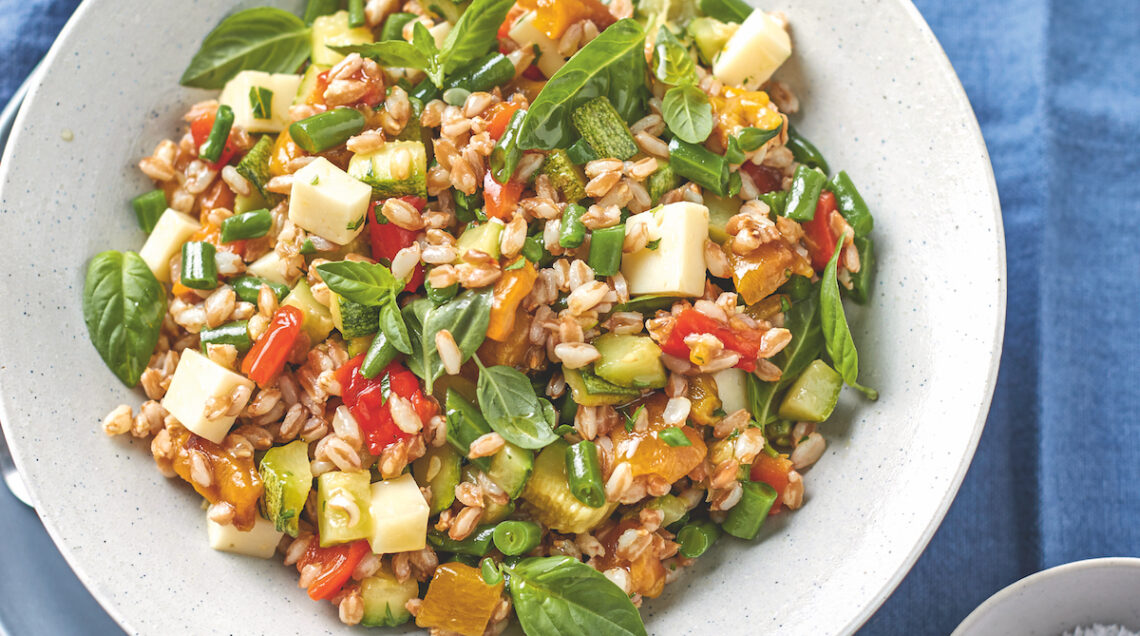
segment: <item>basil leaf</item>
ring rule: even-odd
[[[458,19],[442,46],[443,69],[448,75],[484,55],[497,45],[497,32],[514,4],[514,0],[474,0]]]
[[[277,8],[262,7],[241,11],[226,18],[208,34],[180,79],[183,86],[211,89],[221,89],[229,79],[244,70],[256,70],[274,73],[293,73],[310,55],[310,32],[303,21],[292,14]]]
[[[446,329],[452,334],[461,353],[461,361],[465,362],[472,356],[485,339],[490,319],[490,311],[492,303],[492,288],[488,287],[480,291],[468,290],[436,307],[427,298],[419,299],[405,308],[403,315],[410,334],[413,352],[408,359],[408,366],[411,371],[425,381],[427,392],[431,392],[435,380],[444,373],[443,364],[435,344],[435,334],[442,329]],[[409,313],[409,307],[414,307]]]
[[[687,48],[676,37],[668,27],[662,25],[658,30],[653,52],[652,70],[657,79],[667,84],[675,86],[697,84],[697,79],[694,63]]]
[[[106,364],[125,385],[135,387],[146,368],[158,339],[166,308],[165,290],[139,255],[133,252],[105,251],[95,256],[89,263],[84,287],[83,306],[84,318],[91,341]]]
[[[526,449],[540,449],[557,440],[553,427],[527,376],[512,367],[493,366],[480,369],[477,390],[477,396],[480,409],[493,430],[500,434],[506,441]]]
[[[513,114],[504,133],[496,143],[489,158],[489,166],[496,181],[500,183],[507,183],[513,175],[522,156],[522,152],[518,145],[519,133],[526,115],[525,111],[520,110]]]
[[[858,355],[847,323],[836,276],[837,272],[837,263],[844,239],[842,235],[838,240],[836,248],[821,277],[820,288],[820,319],[826,347],[829,356],[846,383],[860,391],[868,398],[874,400],[878,398],[878,392],[858,384]]]
[[[746,157],[741,147],[739,139],[734,136],[729,136],[727,146],[724,156],[725,160],[731,165],[737,165],[741,164],[745,161]]]
[[[714,123],[711,105],[707,95],[696,86],[686,85],[671,87],[665,94],[662,105],[662,115],[669,129],[675,136],[688,143],[699,144],[704,142],[712,131]]]
[[[338,46],[328,47],[343,54],[357,53],[362,56],[370,58],[385,66],[416,68],[422,70],[428,67],[429,61],[422,51],[409,42],[402,40],[389,40],[374,43]]]
[[[821,328],[818,296],[813,289],[811,294],[795,304],[785,312],[784,327],[792,333],[792,339],[785,349],[770,360],[782,369],[781,379],[776,382],[763,382],[754,375],[749,374],[747,388],[749,409],[755,420],[762,425],[775,418],[769,416],[773,411],[773,404],[776,396],[794,381],[820,353],[823,348],[823,333]]]
[[[409,355],[413,353],[412,345],[408,329],[402,316],[394,294],[381,307],[379,322],[379,326],[389,344],[399,352]]]
[[[599,95],[606,95],[620,115],[629,123],[643,112],[647,96],[644,48],[645,33],[641,26],[630,17],[614,23],[572,57],[547,83],[528,110],[519,132],[519,148],[546,150],[572,146],[579,136],[571,121],[571,114],[578,106]]]
[[[404,284],[393,276],[388,268],[382,265],[351,261],[338,261],[318,265],[316,269],[330,290],[351,301],[368,306],[378,306],[386,302],[389,296],[397,294],[403,289]]]
[[[701,12],[708,16],[724,22],[737,23],[742,23],[751,15],[753,8],[743,0],[700,0],[699,5]]]
[[[430,80],[438,87],[442,88],[444,77],[444,73],[439,51],[432,35],[425,25],[421,22],[415,22],[413,30],[412,46],[423,55],[426,61],[426,66],[422,67]]]
[[[773,130],[765,130],[751,127],[740,130],[734,137],[739,142],[741,149],[745,152],[750,152],[758,149],[770,140],[776,137],[781,131],[783,125],[782,123]]]
[[[646,636],[646,631],[640,615],[626,594],[602,574],[587,565],[567,556],[523,559],[509,571],[511,595],[522,628],[528,634],[604,634],[608,636]]]

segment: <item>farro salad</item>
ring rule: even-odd
[[[754,541],[767,517],[804,504],[804,475],[826,448],[818,426],[832,414],[844,383],[875,399],[858,381],[858,361],[842,301],[868,302],[872,271],[872,215],[845,171],[830,176],[824,157],[788,121],[800,105],[788,87],[770,77],[793,52],[785,18],[734,0],[611,0],[367,0],[311,0],[303,18],[272,7],[231,14],[207,36],[180,83],[221,92],[190,107],[180,137],[162,141],[138,166],[158,187],[131,201],[147,240],[138,252],[103,251],[88,264],[84,314],[94,346],[117,377],[149,398],[136,411],[122,404],[103,420],[105,433],[147,438],[160,472],[187,481],[205,500],[209,545],[218,550],[285,561],[312,599],[332,602],[346,625],[392,626],[411,621],[435,634],[498,634],[514,614],[527,634],[645,634],[638,610],[723,535]]]

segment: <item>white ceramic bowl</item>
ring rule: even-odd
[[[784,10],[791,19],[797,52],[781,74],[797,90],[804,108],[798,125],[824,151],[834,168],[847,168],[874,209],[880,265],[872,306],[851,312],[865,383],[881,389],[882,400],[868,404],[849,391],[826,431],[829,451],[807,477],[808,503],[798,513],[774,518],[755,545],[726,540],[644,611],[650,631],[657,634],[834,634],[851,632],[866,620],[907,572],[940,522],[967,468],[987,412],[997,368],[1004,316],[1004,250],[999,205],[987,153],[967,98],[932,33],[907,0],[775,0],[767,8]],[[162,138],[174,135],[186,106],[210,94],[178,87],[177,80],[201,39],[234,5],[229,1],[88,0],[81,6],[48,56],[44,81],[31,92],[0,170],[0,259],[0,415],[48,530],[88,588],[128,631],[146,633],[321,633],[342,631],[331,605],[312,603],[296,585],[296,573],[272,562],[234,557],[208,549],[199,498],[186,486],[160,477],[144,443],[105,438],[99,427],[102,416],[120,402],[140,404],[143,394],[122,388],[89,345],[80,310],[85,261],[101,249],[137,249],[144,239],[126,202],[150,186],[134,165]]]
[[[1059,636],[1078,627],[1086,627],[1097,623],[1108,626],[1120,625],[1134,632],[1140,631],[1140,558],[1099,558],[1069,563],[1036,573],[1004,588],[975,609],[951,636],[1004,636],[1012,633],[1027,636]]]

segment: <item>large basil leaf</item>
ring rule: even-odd
[[[662,25],[658,30],[652,58],[652,70],[657,79],[667,84],[675,86],[691,84],[696,84],[697,80],[694,63],[687,48],[676,37],[668,27]]]
[[[373,264],[351,261],[339,261],[319,264],[316,268],[323,280],[330,290],[351,301],[368,306],[379,306],[403,289],[404,283],[393,276],[388,268],[381,264]]]
[[[180,79],[181,85],[209,89],[218,89],[239,72],[245,70],[256,70],[274,73],[294,73],[311,53],[309,29],[302,20],[292,14],[277,8],[261,7],[241,11],[228,17],[209,33]]]
[[[546,417],[543,408],[527,376],[512,367],[494,366],[480,368],[477,390],[477,396],[480,409],[493,430],[499,433],[506,441],[526,449],[540,449],[558,439]]]
[[[497,32],[514,4],[514,0],[474,0],[459,18],[443,44],[441,56],[444,60],[443,70],[449,74],[481,57],[497,45]]]
[[[607,96],[619,114],[629,123],[643,112],[647,93],[646,84],[646,63],[644,53],[645,32],[635,20],[627,18],[613,24],[573,56],[547,83],[528,110],[519,132],[519,147],[525,149],[542,149],[567,148],[579,138],[571,120],[571,114],[578,106],[595,97],[602,95]]]
[[[426,298],[419,299],[403,309],[403,315],[411,337],[413,353],[408,357],[408,368],[424,381],[428,392],[432,392],[433,382],[443,374],[444,368],[435,343],[435,334],[446,328],[455,340],[461,353],[462,362],[468,360],[485,340],[492,302],[492,289],[488,287],[482,290],[467,290],[445,303],[436,307]]]
[[[700,0],[699,5],[701,12],[708,16],[724,22],[737,23],[742,23],[751,15],[753,8],[743,0]]]
[[[511,595],[522,628],[529,635],[567,635],[646,636],[646,631],[640,615],[626,594],[602,574],[585,564],[566,556],[539,558],[525,558],[509,570]]]
[[[106,364],[124,384],[133,387],[137,384],[148,363],[158,339],[166,308],[165,290],[139,255],[133,252],[105,251],[95,256],[89,264],[84,287],[83,308],[85,322],[92,342]]]
[[[440,52],[435,43],[434,37],[422,22],[415,22],[413,30],[412,46],[423,55],[427,65],[422,67],[429,79],[438,87],[443,88],[444,72]]]
[[[840,255],[844,237],[838,239],[836,248],[821,277],[820,286],[820,320],[827,352],[835,367],[843,377],[845,383],[862,392],[870,399],[877,399],[878,395],[877,391],[862,386],[857,382],[858,374],[858,355],[847,323],[836,276],[837,272],[837,262]]]
[[[792,339],[785,349],[770,360],[782,369],[781,379],[776,382],[763,382],[754,375],[749,374],[747,387],[750,410],[755,421],[764,426],[771,418],[769,414],[773,412],[773,403],[776,396],[794,381],[821,352],[823,348],[823,335],[820,321],[818,296],[814,292],[795,304],[785,312],[784,326],[792,333]]]
[[[357,53],[362,56],[370,58],[385,66],[414,68],[422,70],[427,68],[429,61],[422,51],[416,48],[413,44],[403,40],[388,40],[379,42],[363,44],[336,46],[329,47],[338,52],[344,54]]]
[[[712,131],[714,123],[712,108],[708,96],[696,86],[686,85],[671,87],[665,94],[662,105],[662,115],[670,131],[677,137],[689,143],[698,144],[703,143]]]

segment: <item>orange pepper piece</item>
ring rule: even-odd
[[[276,139],[272,149],[269,164],[269,171],[272,176],[281,176],[289,174],[288,167],[290,161],[306,155],[306,152],[292,140],[287,127],[280,133]]]
[[[762,451],[756,458],[751,466],[750,473],[751,480],[767,483],[775,489],[778,496],[769,513],[774,514],[781,510],[783,493],[789,483],[789,475],[793,468],[793,464],[786,454],[780,454],[775,458]]]
[[[226,446],[217,444],[196,435],[181,426],[168,428],[175,454],[172,463],[173,468],[180,477],[192,485],[197,492],[211,503],[225,502],[231,504],[235,510],[233,524],[238,530],[246,531],[251,530],[258,516],[258,503],[263,492],[263,484],[256,464],[251,456],[242,457]],[[192,456],[195,452],[205,458],[212,477],[210,486],[204,487],[191,478],[192,466]]]
[[[513,330],[518,306],[533,288],[538,275],[533,264],[527,260],[521,268],[505,271],[495,285],[493,291],[493,302],[490,314],[490,321],[487,332],[487,338],[501,342],[507,341]],[[524,257],[518,256],[514,262]]]
[[[624,426],[618,426],[610,435],[617,455],[626,457],[635,478],[644,475],[656,475],[671,484],[692,471],[706,456],[707,448],[702,436],[691,426],[682,426],[681,430],[691,442],[690,446],[671,446],[658,437],[658,431],[667,427],[662,417],[668,398],[662,393],[655,393],[643,402],[649,418],[649,425],[645,431],[627,431]]]
[[[603,30],[615,21],[607,7],[598,0],[520,0],[517,5],[536,11],[534,25],[552,39],[558,40],[571,25],[585,19],[591,19],[598,27],[599,31]]]
[[[457,562],[441,564],[435,572],[415,623],[422,628],[435,628],[470,636],[482,636],[491,617],[502,596],[503,581],[491,586],[484,582],[480,570]]]

